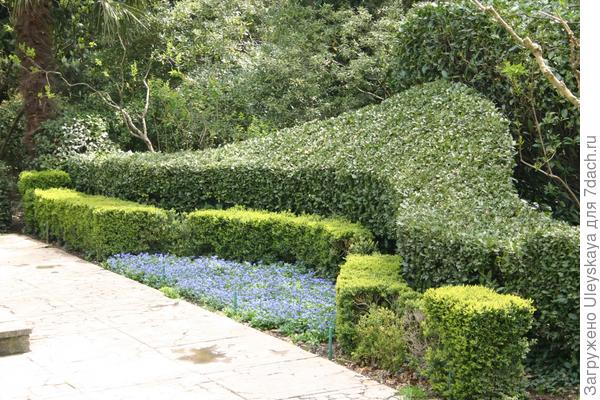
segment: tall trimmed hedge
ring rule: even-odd
[[[46,240],[57,240],[75,250],[83,252],[98,259],[119,253],[136,253],[161,250],[169,244],[169,216],[166,211],[153,207],[101,196],[90,196],[68,189],[55,188],[46,190],[40,189],[29,190],[25,201],[29,203],[24,207],[28,220],[32,222],[34,231]]]
[[[553,158],[552,168],[560,176],[566,179],[575,191],[579,186],[579,110],[558,94],[541,72],[529,51],[518,46],[506,31],[490,17],[475,7],[467,0],[428,2],[414,6],[399,24],[390,63],[389,81],[393,91],[404,90],[415,85],[443,78],[464,83],[478,90],[495,103],[510,120],[510,130],[515,141],[522,137],[524,141],[523,154],[529,161],[540,156],[538,136],[535,130],[536,119],[543,123],[542,132],[546,146],[559,149]],[[546,18],[539,18],[538,13],[543,10],[559,13],[570,22],[573,30],[578,34],[578,2],[550,2],[542,0],[512,1],[496,0],[494,4],[502,15],[523,35],[529,35],[544,47],[544,55],[563,80],[573,89],[578,87],[570,65],[568,38],[561,26]],[[579,211],[566,192],[555,182],[519,163],[514,174],[519,189],[527,198],[552,207],[554,214],[574,223],[579,223]],[[511,80],[502,70],[506,62],[520,66],[524,73]],[[514,82],[518,82],[520,90],[514,88]],[[519,20],[510,19],[517,14]]]
[[[343,216],[352,221],[361,222],[385,242],[395,243],[406,267],[404,273],[410,284],[424,288],[450,283],[479,283],[514,290],[533,299],[539,314],[532,331],[540,344],[534,356],[559,369],[578,359],[578,342],[573,333],[578,329],[578,320],[564,315],[578,316],[579,302],[573,294],[578,292],[578,249],[572,246],[580,231],[538,212],[518,198],[512,180],[514,150],[506,121],[491,102],[464,85],[438,81],[411,88],[381,103],[323,121],[316,121],[281,131],[269,136],[202,152],[171,154],[139,154],[123,153],[100,156],[80,156],[69,161],[66,167],[80,190],[185,210],[200,208],[207,204],[241,205],[274,211],[289,210],[293,212]],[[562,317],[556,314],[554,301],[549,299],[534,269],[545,266],[546,280],[562,284],[561,293],[568,294],[561,304]],[[545,232],[560,232],[548,243]],[[552,251],[555,246],[568,252]]]
[[[221,257],[234,260],[271,262],[280,261],[302,263],[312,268],[322,276],[336,277],[339,270],[339,266],[350,252],[370,253],[374,246],[372,234],[362,226],[339,219],[326,219],[311,215],[298,216],[288,213],[279,213],[233,208],[225,210],[198,210],[187,215],[185,219],[186,231],[185,246],[192,255],[215,254]]]

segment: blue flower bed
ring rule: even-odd
[[[280,263],[266,265],[234,262],[212,257],[190,258],[159,254],[155,255],[145,254],[134,255],[128,254],[121,254],[110,257],[106,262],[106,268],[157,288],[168,286],[177,289],[182,296],[217,309],[224,310],[227,314],[248,322],[255,327],[266,329],[277,329],[287,335],[297,335],[304,340],[321,341],[326,339],[328,327],[335,322],[335,286],[332,281],[316,277],[312,271],[305,270],[298,266]]]

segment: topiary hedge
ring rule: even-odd
[[[481,286],[457,286],[426,290],[422,298],[422,304],[425,317],[424,331],[430,346],[426,354],[426,375],[434,390],[446,398],[459,400],[480,399],[505,399],[523,395],[524,383],[524,372],[523,361],[528,349],[527,333],[531,327],[534,310],[531,301],[510,295],[499,295],[492,290]]]
[[[185,221],[187,228],[186,246],[191,254],[215,254],[223,258],[246,261],[256,261],[273,262],[277,261],[300,262],[312,268],[322,276],[336,277],[340,266],[348,253],[352,251],[367,253],[372,251],[374,246],[372,234],[362,226],[339,219],[325,219],[310,215],[295,216],[289,213],[279,213],[250,210],[239,208],[231,208],[226,210],[198,210],[187,215]]]
[[[402,91],[414,85],[437,80],[442,78],[464,83],[476,89],[493,101],[510,120],[510,130],[515,141],[524,138],[523,154],[527,160],[534,160],[540,156],[539,139],[535,127],[538,120],[542,125],[545,145],[558,150],[552,160],[552,169],[567,181],[576,192],[579,186],[579,110],[558,94],[543,75],[528,51],[516,45],[505,29],[468,1],[454,0],[420,4],[413,7],[399,24],[390,63],[389,81],[393,91]],[[570,65],[568,38],[561,26],[546,18],[536,17],[543,10],[561,15],[570,22],[577,36],[579,27],[578,18],[579,8],[577,3],[567,6],[568,2],[549,2],[542,0],[532,0],[521,2],[497,0],[493,2],[499,11],[520,34],[528,35],[543,46],[545,56],[570,89],[578,87]],[[518,163],[515,173],[519,190],[532,200],[551,206],[555,214],[575,224],[579,223],[579,211],[564,190],[555,182]]]
[[[34,231],[47,240],[57,240],[76,250],[81,251],[98,259],[119,253],[136,253],[160,250],[169,243],[169,214],[165,211],[152,206],[147,206],[121,200],[97,196],[86,195],[69,189],[57,189],[35,189],[27,192],[26,202],[30,203],[24,207],[27,219],[32,222]]]
[[[362,316],[367,314],[371,306],[386,306],[390,308],[401,308],[403,302],[418,296],[403,280],[401,276],[402,264],[402,258],[394,255],[350,255],[341,267],[336,283],[336,339],[342,349],[347,352],[352,352],[357,344],[357,325]]]
[[[11,186],[12,184],[9,173],[9,168],[3,163],[5,162],[0,161],[0,232],[4,232],[8,230],[12,222],[12,214],[10,196]]]
[[[450,283],[478,283],[515,290],[534,299],[538,312],[533,333],[541,344],[534,356],[551,367],[563,368],[578,360],[578,298],[578,249],[571,245],[579,238],[579,230],[556,221],[520,200],[513,186],[514,151],[507,123],[492,103],[464,85],[438,81],[411,88],[381,103],[331,119],[312,122],[257,139],[206,151],[175,154],[139,154],[123,153],[100,156],[81,156],[69,160],[67,168],[80,190],[185,210],[200,208],[207,204],[241,205],[274,211],[283,210],[324,215],[338,215],[363,224],[385,243],[394,243],[405,264],[404,274],[411,284],[423,288]],[[544,265],[547,280],[562,284],[561,317],[555,313],[556,302],[547,297],[533,270]],[[555,232],[551,243],[545,241],[546,232]],[[553,245],[569,253],[552,251]]]

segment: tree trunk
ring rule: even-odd
[[[19,89],[24,101],[24,112],[26,120],[23,143],[30,157],[35,157],[35,144],[34,135],[43,122],[53,117],[56,110],[56,104],[48,95],[48,91],[51,87],[50,77],[39,70],[53,70],[54,62],[52,34],[52,0],[39,0],[28,3],[16,17],[15,26],[18,53],[22,67]]]

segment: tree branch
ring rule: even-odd
[[[580,109],[580,101],[565,84],[552,70],[543,56],[543,50],[541,46],[528,37],[522,38],[508,23],[497,11],[493,6],[488,6],[484,5],[478,0],[470,0],[476,7],[490,16],[507,31],[516,43],[530,51],[534,57],[539,68],[542,73],[558,93],[576,107]]]

